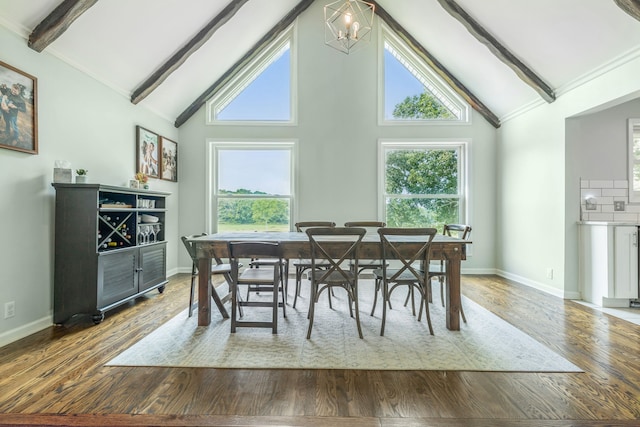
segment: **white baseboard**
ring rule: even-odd
[[[0,334],[0,347],[4,346],[11,343],[47,328],[53,325],[51,316],[47,316],[38,320]]]
[[[563,289],[555,288],[539,282],[531,280],[521,276],[506,272],[502,270],[496,270],[496,274],[504,278],[515,281],[519,283],[544,292],[563,299],[581,299],[581,296],[579,292],[568,292]]]

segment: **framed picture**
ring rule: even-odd
[[[165,137],[161,137],[161,179],[177,182],[178,160],[178,148],[177,143]]]
[[[34,77],[0,61],[0,147],[32,154],[38,154],[37,127],[37,79]]]
[[[137,148],[136,161],[137,165],[136,172],[140,172],[145,174],[150,177],[157,178],[159,177],[159,165],[158,161],[159,145],[160,141],[159,135],[140,126],[136,126],[136,132]]]

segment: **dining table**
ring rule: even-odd
[[[311,255],[310,243],[306,233],[296,232],[224,232],[205,235],[189,239],[194,246],[198,263],[198,272],[211,271],[212,259],[220,263],[224,259],[228,259],[228,242],[274,242],[280,245],[283,259],[309,259]],[[446,327],[450,330],[456,331],[460,329],[460,316],[461,296],[460,289],[461,261],[466,259],[466,247],[472,241],[439,234],[432,240],[430,259],[444,261],[448,286],[445,287]],[[221,315],[225,318],[230,317],[224,305],[224,301],[228,300],[228,296],[220,297],[215,288],[210,286],[211,275],[199,274],[198,279],[198,326],[206,326],[211,324],[212,308],[211,301],[214,301]],[[379,235],[375,233],[367,233],[362,240],[359,251],[359,259],[382,259],[382,250]],[[416,246],[420,243],[408,237],[399,245]]]

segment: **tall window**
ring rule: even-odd
[[[212,228],[218,232],[235,231],[289,231],[291,226],[294,186],[294,143],[290,142],[275,143],[271,142],[265,143],[258,142],[244,143],[212,142],[212,195],[211,204]]]
[[[628,172],[629,178],[629,201],[632,203],[640,203],[640,119],[629,118],[628,121],[628,136],[629,140],[628,151],[629,167]]]
[[[383,211],[382,216],[389,227],[434,227],[441,230],[444,224],[465,222],[465,143],[411,143],[381,142],[380,155],[381,200],[380,205]]]
[[[453,122],[457,124],[469,122],[469,105],[454,92],[403,42],[383,25],[383,43],[382,68],[383,72],[382,91],[384,101],[381,102],[383,122],[390,123],[449,123]]]
[[[267,124],[272,123],[281,125],[295,122],[294,93],[295,83],[295,51],[293,47],[293,26],[285,31],[269,46],[247,65],[235,76],[207,103],[208,124],[240,124],[244,125],[252,123]]]

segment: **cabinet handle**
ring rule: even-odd
[[[638,233],[636,232],[634,233],[633,234],[633,246],[638,246]]]

